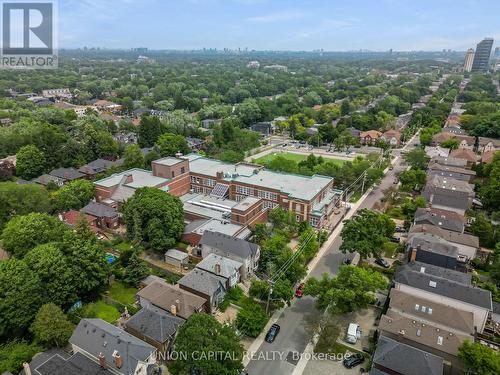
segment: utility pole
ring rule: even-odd
[[[274,286],[274,281],[270,280],[270,284],[269,289],[268,296],[266,304],[266,314],[268,313],[269,305]]]
[[[364,194],[364,190],[366,179],[366,170],[363,174],[362,187],[362,194]]]

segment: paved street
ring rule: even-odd
[[[250,361],[246,368],[249,375],[265,375],[269,374],[278,375],[291,375],[298,361],[288,356],[291,351],[303,353],[311,337],[311,333],[306,332],[304,321],[305,316],[314,314],[318,316],[323,313],[314,308],[314,300],[310,297],[304,297],[300,299],[294,299],[290,307],[284,309],[276,322],[282,327],[275,342],[271,344],[263,342],[253,355],[266,358],[267,359],[258,359]],[[309,276],[318,277],[325,273],[336,274],[343,258],[347,256],[338,251],[341,244],[340,232],[342,224],[340,224],[332,234],[326,252],[318,254],[319,259],[312,266]],[[379,185],[373,189],[370,193],[357,203],[349,213],[349,217],[360,208],[370,208],[383,197],[382,191],[393,185],[395,174],[407,168],[400,165],[400,150],[395,150],[394,170],[389,170]],[[418,137],[418,132],[407,144],[404,149],[408,150],[415,147]],[[273,353],[277,353],[273,359]]]

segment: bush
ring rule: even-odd
[[[30,362],[33,356],[37,353],[43,351],[43,349],[35,344],[30,344],[23,342],[13,341],[1,346],[0,347],[0,373],[6,372],[17,373],[22,369],[22,364],[25,362]]]
[[[250,304],[246,304],[238,313],[236,320],[236,327],[244,334],[251,337],[257,337],[266,325],[269,318],[262,307],[258,303],[254,303]]]

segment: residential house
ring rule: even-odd
[[[80,210],[81,212],[95,218],[96,226],[101,229],[109,229],[113,230],[119,227],[119,214],[116,208],[101,203],[95,202],[90,202]]]
[[[64,182],[65,183],[79,179],[85,178],[85,174],[81,173],[81,172],[74,168],[57,168],[49,172],[49,174],[53,176],[63,180]]]
[[[450,158],[456,158],[465,160],[467,162],[467,166],[471,166],[475,164],[477,162],[478,158],[477,156],[472,149],[464,148],[458,148],[460,149],[453,150],[449,153]]]
[[[466,210],[471,207],[473,198],[475,197],[474,186],[466,182],[450,178],[434,175],[428,179],[427,183],[423,191],[422,195],[431,207],[436,208],[454,211],[464,216]]]
[[[199,243],[201,250],[202,257],[205,258],[209,256],[210,253],[229,258],[243,264],[241,271],[241,278],[245,280],[257,270],[260,254],[260,248],[257,244],[241,239],[217,232],[209,231],[205,231]]]
[[[104,112],[110,112],[114,113],[119,112],[122,110],[122,105],[114,103],[110,101],[106,100],[98,100],[93,103],[93,104],[97,110]]]
[[[227,279],[221,276],[196,268],[190,272],[178,281],[179,288],[190,292],[204,298],[208,301],[210,312],[222,302],[227,291],[226,285],[227,283]]]
[[[380,336],[378,340],[377,347],[372,359],[372,370],[370,370],[370,375],[386,374],[397,375],[443,375],[443,359],[440,357],[406,344],[394,340],[385,336]]]
[[[381,132],[374,130],[368,130],[370,131],[365,131],[360,133],[359,135],[360,143],[362,144],[369,145],[373,145],[381,138],[382,134]]]
[[[464,135],[454,135],[454,138],[458,140],[459,144],[458,148],[460,149],[473,150],[475,146],[475,137]]]
[[[188,143],[189,148],[193,151],[199,151],[203,150],[206,146],[207,142],[203,139],[191,137],[186,137],[186,140]]]
[[[479,248],[479,237],[468,234],[452,231],[433,225],[420,224],[418,225],[414,225],[410,228],[409,237],[413,234],[418,233],[429,233],[443,239],[457,247],[459,256],[468,260],[474,259]]]
[[[424,232],[425,233],[416,232],[409,235],[406,245],[407,256],[410,261],[415,261],[450,269],[456,269],[459,256],[458,249],[456,246],[441,238],[430,233]]]
[[[427,173],[429,177],[435,176],[435,175],[443,177],[447,177],[463,181],[468,182],[476,176],[476,172],[466,168],[460,167],[447,166],[436,163],[430,163],[428,166]]]
[[[427,270],[428,266],[422,266],[420,271],[413,270],[405,265],[399,268],[394,279],[395,284],[394,288],[408,294],[410,294],[416,297],[431,300],[438,303],[456,308],[460,310],[472,312],[474,316],[474,325],[477,331],[482,333],[485,327],[490,311],[492,311],[492,300],[490,291],[466,284],[455,281],[449,278],[445,278],[429,274]],[[461,274],[461,272],[448,270],[448,274],[454,272]]]
[[[178,285],[174,285],[168,284],[163,281],[154,281],[136,293],[141,307],[150,307],[154,306],[162,309],[174,315],[187,320],[192,314],[199,312],[208,312],[209,310],[207,299],[180,288]]]
[[[401,143],[401,141],[402,133],[396,130],[388,130],[382,134],[381,139],[385,141],[390,145],[393,147],[398,147]]]
[[[351,136],[358,139],[360,138],[360,135],[361,131],[353,127],[350,127],[347,129]]]
[[[206,231],[221,233],[230,237],[245,240],[251,236],[251,230],[245,226],[233,223],[223,219],[199,219],[191,221],[185,225],[181,239],[194,247],[199,246],[201,239]],[[201,253],[199,247],[197,256]]]
[[[427,274],[431,276],[439,277],[445,279],[462,284],[472,286],[472,274],[437,266],[421,262],[415,261],[410,261],[404,265],[405,269],[409,271],[421,272]]]
[[[220,276],[226,279],[225,287],[227,290],[235,286],[240,280],[240,269],[242,268],[243,264],[237,261],[221,256],[211,253],[200,262],[196,266],[198,269],[209,272],[215,275]]]
[[[443,132],[441,132],[434,135],[433,134],[432,141],[432,146],[437,146],[444,142],[449,140],[455,137],[455,135],[451,133]]]
[[[463,233],[465,228],[466,220],[465,216],[459,214],[453,211],[445,210],[434,208],[417,208],[414,218],[414,224],[427,224],[431,225],[436,226],[443,229],[460,233]]]
[[[83,318],[75,329],[69,341],[74,353],[80,353],[99,363],[101,366],[109,368],[111,372],[121,375],[146,375],[151,373],[152,369],[156,367],[156,349],[149,344],[137,338],[117,327],[100,319],[95,319]]]
[[[115,166],[119,166],[123,163],[123,159],[119,161],[112,161],[100,158],[79,167],[78,171],[86,175],[86,178],[90,179],[94,178],[96,174],[104,172]]]
[[[492,163],[497,152],[498,151],[490,151],[488,152],[484,152],[481,156],[481,163],[485,164],[489,164]]]
[[[98,362],[79,352],[77,352],[71,355],[62,350],[49,350],[49,351],[37,354],[32,360],[31,364],[24,364],[24,368],[19,375],[116,375],[118,372],[112,372],[112,370],[101,366]],[[8,375],[11,373],[3,373],[3,375]]]
[[[129,333],[143,341],[155,347],[159,353],[166,354],[170,349],[176,335],[178,329],[186,320],[171,314],[160,308],[150,306],[143,308],[129,319],[125,324],[125,330]]]
[[[450,151],[448,148],[444,148],[440,146],[426,146],[425,149],[426,155],[430,158],[439,157],[444,158],[448,157]]]
[[[44,174],[31,180],[33,182],[41,185],[46,186],[50,183],[53,182],[56,186],[61,187],[64,185],[65,180],[61,178],[48,174]]]
[[[483,154],[489,152],[495,151],[499,151],[500,149],[500,139],[487,138],[483,137],[478,137],[478,150],[477,148],[478,153]]]
[[[467,165],[467,161],[463,159],[459,158],[445,157],[437,156],[433,156],[435,157],[432,157],[429,163],[432,164],[438,164],[447,166],[462,167],[466,167]]]
[[[209,129],[214,125],[216,124],[217,120],[215,119],[204,119],[202,120],[201,121],[201,127],[204,129]]]

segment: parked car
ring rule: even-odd
[[[406,232],[405,228],[400,226],[396,226],[395,231],[395,232],[399,233],[403,233]]]
[[[375,260],[375,263],[379,265],[384,268],[390,268],[390,264],[384,259],[383,258],[379,258]]]
[[[277,324],[273,324],[270,328],[266,335],[265,340],[266,342],[271,343],[274,341],[280,330],[280,326]]]
[[[400,238],[398,237],[391,237],[390,242],[397,243],[399,244],[400,242]]]
[[[343,259],[342,262],[343,265],[349,265],[353,262],[352,261],[351,259],[346,257],[346,258]]]
[[[357,353],[352,355],[351,355],[347,358],[344,359],[343,364],[347,369],[350,369],[358,365],[363,363],[365,359],[363,355],[364,354]]]
[[[300,283],[297,288],[295,292],[295,297],[300,298],[304,295],[303,294],[304,283]]]

